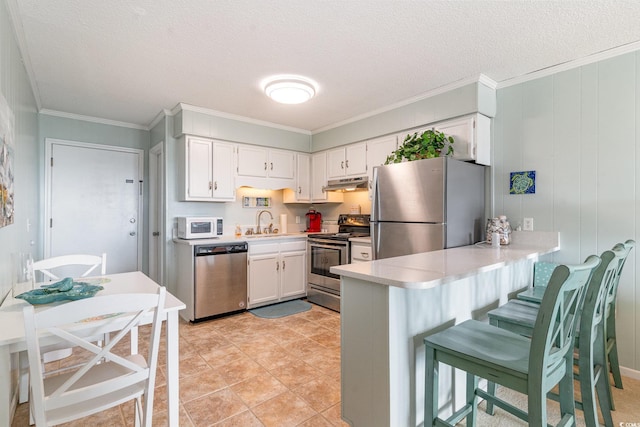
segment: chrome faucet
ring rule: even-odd
[[[261,225],[261,217],[263,213],[268,213],[271,218],[271,220],[273,220],[273,216],[270,211],[265,210],[261,210],[263,211],[258,212],[257,217],[257,222],[256,233],[254,234],[262,234]]]

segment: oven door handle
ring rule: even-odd
[[[337,249],[346,248],[348,245],[348,243],[342,244],[338,244],[324,243],[313,241],[314,242],[310,241],[309,245],[313,247],[317,247],[331,249]]]

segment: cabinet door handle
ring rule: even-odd
[[[285,270],[285,262],[283,259],[282,264],[282,269]]]
[[[214,181],[214,190],[217,190],[218,188],[217,181]]]
[[[345,163],[347,169],[349,167],[348,162],[348,158]]]
[[[265,162],[264,165],[264,169],[266,172],[267,168],[267,162]]]
[[[298,194],[301,194],[301,187],[299,187],[298,190]]]
[[[271,162],[270,165],[270,170],[273,170],[273,162]]]
[[[344,169],[344,161],[341,161],[341,169]]]
[[[364,258],[368,258],[369,256],[369,254],[364,252],[361,252],[361,256]]]
[[[276,271],[279,271],[279,263],[277,260],[276,265]]]
[[[209,190],[211,190],[213,186],[212,182],[210,180],[209,185]]]

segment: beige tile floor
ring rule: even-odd
[[[287,426],[324,427],[348,425],[340,420],[340,314],[313,304],[309,311],[278,319],[262,319],[247,312],[196,324],[180,323],[180,426],[252,427]],[[133,417],[133,405],[129,404],[65,425],[70,426],[131,426]],[[161,351],[154,408],[154,425],[166,425],[165,376],[164,355]],[[28,426],[28,406],[24,404],[18,406],[12,427]],[[75,356],[64,360],[64,364],[72,364]],[[142,340],[147,331],[141,331]]]
[[[292,426],[315,427],[346,426],[340,417],[340,318],[338,313],[313,305],[310,311],[279,319],[264,319],[245,313],[196,324],[180,323],[180,425],[187,427],[215,426],[220,427],[277,427]],[[613,389],[617,410],[612,413],[614,425],[640,425],[640,381],[624,377],[624,390]],[[131,426],[133,410],[131,403],[66,425],[71,426]],[[161,365],[158,374],[158,383],[154,405],[154,425],[166,425],[165,379],[165,366]],[[479,411],[479,425],[517,426],[526,424],[497,408],[495,416],[491,417]],[[28,406],[24,403],[17,408],[12,427],[28,426]],[[506,400],[519,403],[522,408],[527,407],[524,397],[499,388],[499,392]],[[549,413],[552,420],[556,411],[554,402],[549,402]],[[578,425],[584,425],[581,411],[577,411]],[[140,331],[143,342],[146,331]],[[62,363],[73,363],[72,357]]]

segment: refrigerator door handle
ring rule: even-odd
[[[375,223],[371,222],[371,228],[370,232],[371,236],[372,252],[372,260],[377,260],[378,258],[379,243],[378,240],[379,233],[378,232],[378,223]]]
[[[379,211],[380,207],[379,204],[378,173],[378,165],[372,169],[373,178],[372,205],[371,210],[370,219],[373,228],[373,222],[377,222],[379,215]],[[373,259],[376,259],[375,255]]]

